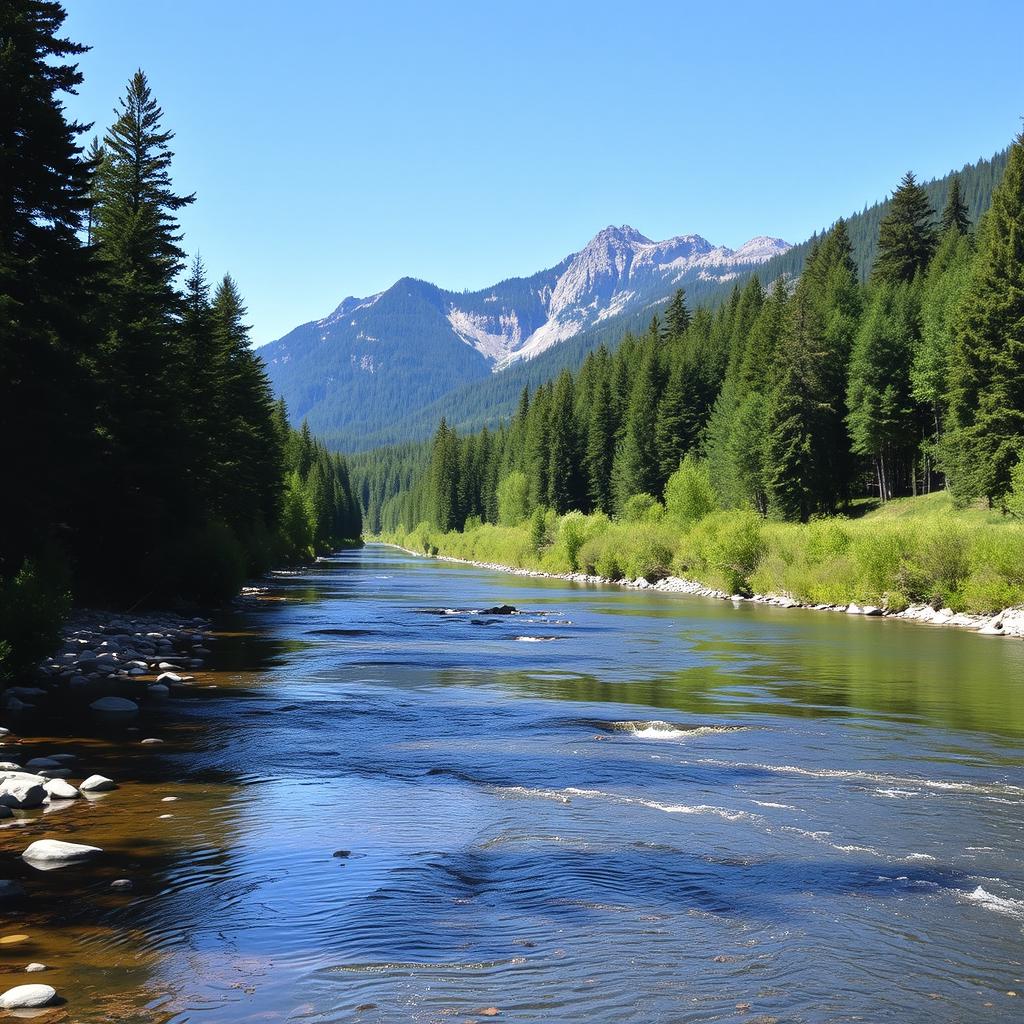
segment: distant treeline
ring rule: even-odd
[[[628,335],[614,353],[603,348],[589,355],[578,373],[563,372],[531,393],[523,390],[515,416],[498,429],[459,437],[443,419],[430,445],[384,449],[355,457],[356,480],[371,530],[392,530],[424,522],[443,532],[461,528],[469,521],[519,523],[539,508],[623,515],[630,502],[656,501],[685,457],[702,462],[722,508],[749,508],[774,519],[800,521],[844,511],[858,495],[887,499],[948,487],[959,504],[982,498],[1002,508],[1015,480],[1024,489],[1024,162],[1024,141],[1015,140],[989,208],[975,228],[960,180],[951,180],[941,216],[911,173],[902,180],[878,226],[870,275],[863,282],[847,226],[842,219],[810,246],[798,278],[780,274],[767,290],[755,276],[716,310],[688,310],[682,291],[641,336]]]
[[[0,665],[32,656],[32,636],[45,645],[39,623],[55,621],[71,590],[79,598],[127,603],[181,598],[207,601],[231,594],[246,575],[360,535],[361,521],[344,460],[288,426],[286,410],[274,402],[261,361],[250,348],[243,300],[227,274],[211,291],[202,262],[196,258],[183,288],[177,284],[186,264],[177,214],[195,199],[172,188],[170,133],[142,71],[132,76],[110,129],[85,152],[79,138],[90,128],[67,118],[61,96],[74,91],[83,79],[72,60],[87,49],[60,36],[66,13],[58,2],[7,0],[0,8],[0,51],[3,67],[0,118],[0,378],[3,389],[4,523],[0,538]]]

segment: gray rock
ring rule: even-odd
[[[86,779],[80,784],[79,788],[81,792],[105,792],[117,789],[117,784],[112,780],[106,777],[95,774]]]
[[[862,613],[866,616],[871,616],[875,617],[883,615],[882,608],[876,606],[865,606]]]
[[[33,758],[26,762],[25,769],[55,768],[60,766],[60,762],[55,759],[46,757]]]
[[[142,745],[153,745],[160,744],[164,743],[164,740],[158,738],[154,738],[146,738],[140,741]]]
[[[38,962],[34,962],[27,965],[25,969],[26,972],[31,973],[41,972],[47,970],[47,965]]]
[[[17,986],[4,992],[0,997],[0,1009],[8,1010],[49,1006],[56,998],[56,990],[51,986],[39,984]]]
[[[138,705],[132,701],[118,696],[106,696],[98,699],[90,705],[91,709],[97,712],[111,714],[133,714],[138,712]]]
[[[53,779],[45,784],[44,789],[51,799],[60,800],[71,800],[79,798],[81,794],[78,789],[61,779]]]
[[[43,785],[38,781],[31,781],[8,778],[0,782],[0,803],[10,808],[27,809],[41,806],[47,795]]]
[[[96,856],[104,852],[99,848],[86,845],[45,839],[33,842],[22,854],[22,858],[35,866],[45,867],[49,865],[58,866],[82,861]]]
[[[147,689],[147,693],[154,697],[165,697],[169,695],[169,687],[161,683],[156,683],[148,685]]]
[[[111,882],[110,888],[118,890],[127,890],[133,888],[133,882],[128,879],[118,879]]]

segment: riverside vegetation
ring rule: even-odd
[[[0,377],[3,381],[2,460],[8,482],[0,541],[0,679],[17,674],[53,648],[72,597],[124,606],[181,599],[208,603],[233,594],[246,576],[359,538],[362,522],[343,458],[289,427],[285,408],[274,402],[262,363],[250,348],[243,301],[235,281],[226,274],[212,290],[197,256],[182,288],[177,282],[187,263],[177,216],[195,197],[174,191],[171,175],[173,135],[142,71],[132,76],[110,128],[85,151],[81,137],[91,127],[67,119],[61,99],[83,81],[73,60],[87,48],[60,36],[66,13],[58,2],[11,0],[0,8],[0,141],[5,167],[0,180]]]
[[[568,373],[522,397],[515,417],[497,430],[459,437],[443,420],[431,444],[356,456],[357,491],[385,478],[389,488],[371,515],[387,539],[423,551],[561,572],[581,571],[611,579],[684,575],[732,593],[776,593],[807,603],[871,602],[896,611],[918,601],[972,612],[995,612],[1024,600],[1024,136],[1010,147],[1003,177],[975,231],[954,178],[941,218],[911,173],[903,179],[881,224],[873,265],[863,283],[843,220],[816,242],[797,281],[779,277],[767,291],[755,276],[718,310],[688,310],[682,291],[643,336],[627,336],[615,351],[594,351],[575,375]],[[858,518],[867,500],[880,511]]]

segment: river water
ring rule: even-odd
[[[268,597],[224,618],[206,685],[144,717],[140,732],[74,719],[24,741],[75,752],[122,783],[119,791],[48,814],[28,814],[0,833],[2,876],[22,880],[29,899],[6,920],[0,951],[3,987],[42,979],[69,1000],[44,1021],[273,1022],[547,1022],[1002,1021],[1024,1017],[1024,643],[935,627],[524,578],[420,559],[371,545],[272,582]],[[107,852],[96,864],[38,874],[16,857],[29,841],[44,836],[100,845]],[[504,602],[525,614],[485,616],[478,611]],[[24,975],[29,959],[49,964],[46,975]],[[135,881],[129,893],[109,889],[120,876]],[[160,747],[139,744],[142,734],[165,739]]]

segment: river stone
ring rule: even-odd
[[[165,684],[181,682],[184,678],[182,676],[174,672],[167,671],[160,674],[157,678],[156,682]]]
[[[10,808],[28,809],[41,806],[46,797],[46,792],[41,782],[9,778],[0,782],[0,803]]]
[[[102,713],[133,714],[138,712],[138,705],[128,699],[116,696],[107,696],[99,698],[90,705],[92,710]]]
[[[91,858],[103,852],[100,848],[81,844],[70,843],[58,840],[36,840],[22,853],[22,858],[31,863],[41,865],[59,865],[68,864]]]
[[[55,768],[61,766],[58,760],[48,757],[33,758],[26,762],[25,769],[51,768]]]
[[[20,773],[22,770],[20,765],[14,762],[4,761],[6,762],[0,762],[0,772],[15,772]]]
[[[13,816],[13,812],[11,808],[5,805],[0,804],[0,819],[5,819]],[[0,893],[0,898],[2,898],[2,893]]]
[[[161,683],[155,683],[149,685],[147,688],[147,693],[154,697],[164,697],[168,696],[170,691],[168,687]]]
[[[34,962],[27,965],[25,969],[26,972],[31,973],[41,972],[47,970],[47,965],[38,962]]]
[[[151,745],[160,744],[164,743],[164,740],[157,738],[149,737],[151,738],[146,738],[140,741],[141,744],[146,745]]]
[[[35,984],[17,986],[4,992],[0,997],[0,1009],[16,1009],[42,1007],[50,1005],[55,999],[57,994],[55,989],[47,985]]]
[[[79,789],[83,792],[105,792],[117,789],[117,784],[112,780],[106,777],[95,774],[86,779],[80,784]]]
[[[64,800],[70,800],[79,798],[81,794],[76,788],[62,779],[53,779],[45,784],[44,788],[51,799]]]
[[[118,879],[111,882],[110,887],[117,890],[127,890],[133,888],[133,882],[129,879]]]

